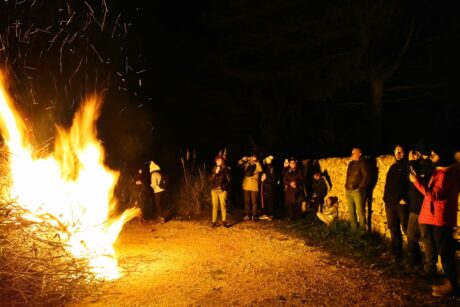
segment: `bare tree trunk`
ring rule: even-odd
[[[371,150],[375,153],[379,152],[381,144],[383,139],[382,130],[382,115],[383,97],[385,82],[384,78],[377,76],[373,76],[371,79],[371,97],[370,114],[369,118],[370,122],[370,138]]]

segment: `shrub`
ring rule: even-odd
[[[181,157],[181,161],[183,172],[183,177],[179,186],[176,201],[177,211],[177,215],[184,217],[200,217],[211,212],[210,187],[208,177],[208,172],[205,164],[197,167],[195,160],[195,155],[190,156],[188,149],[187,154]]]

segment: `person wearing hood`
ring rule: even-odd
[[[450,159],[454,155],[450,155],[439,147],[433,147],[430,158],[435,168],[427,187],[420,183],[415,174],[410,174],[409,179],[424,196],[422,206],[419,217],[419,223],[427,226],[434,239],[437,253],[441,258],[441,262],[446,278],[441,285],[436,285],[432,286],[432,296],[446,296],[458,293],[458,284],[455,254],[456,250],[455,240],[453,238],[453,228],[457,226],[457,211],[459,188],[459,182],[460,176],[458,168],[454,167]]]
[[[408,190],[408,162],[404,158],[404,149],[398,144],[394,149],[395,162],[392,164],[387,172],[383,199],[385,204],[385,208],[387,223],[391,236],[391,253],[395,260],[402,260],[403,241],[401,229],[407,234],[408,210],[408,198],[407,194]]]
[[[157,213],[158,220],[164,223],[166,220],[164,214],[164,204],[163,206],[164,197],[163,197],[166,187],[166,176],[161,170],[160,166],[154,162],[152,160],[149,165],[150,176],[151,182],[150,184],[154,194],[154,199],[153,199]]]

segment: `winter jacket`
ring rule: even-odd
[[[151,186],[154,192],[155,193],[159,193],[165,191],[165,189],[161,188],[160,185],[162,175],[161,174],[159,171],[155,171],[151,173]]]
[[[226,191],[228,190],[229,184],[231,180],[230,173],[228,168],[224,166],[222,166],[219,172],[216,175],[215,169],[216,171],[216,167],[214,167],[214,168],[209,176],[210,183],[212,191],[213,190],[218,189]]]
[[[408,164],[407,160],[401,159],[392,164],[387,172],[383,199],[386,205],[395,206],[399,205],[401,200],[408,204],[408,195],[407,197],[409,180],[408,179]]]
[[[272,165],[269,166],[268,165],[264,171],[266,178],[263,182],[263,188],[265,192],[269,190],[275,190],[277,185],[277,176],[274,169]]]
[[[347,169],[347,174],[345,186],[346,190],[365,190],[368,186],[370,182],[370,175],[368,167],[365,161],[361,159],[362,160],[352,161],[350,162]]]
[[[437,167],[434,171],[429,183],[427,187],[423,186],[417,179],[414,183],[415,187],[424,195],[424,199],[419,217],[419,223],[437,226],[449,226],[453,227],[457,226],[457,211],[459,187],[459,179],[460,177],[458,169],[451,167]]]
[[[295,203],[297,201],[297,197],[303,190],[303,182],[304,180],[303,175],[300,169],[296,168],[297,169],[289,169],[289,170],[285,172],[283,180],[284,188],[285,204],[291,203]],[[289,184],[293,181],[296,182],[296,188],[294,188]]]
[[[408,166],[409,164],[409,169],[411,168],[415,171],[417,179],[418,179],[419,183],[426,187],[427,187],[429,181],[432,175],[434,168],[431,161],[428,157],[427,159],[424,159],[409,161]],[[424,197],[416,187],[413,183],[409,182],[408,194],[409,204],[409,211],[418,215],[421,209]]]
[[[310,198],[311,199],[320,203],[324,203],[324,198],[327,194],[329,189],[329,185],[326,178],[322,175],[318,180],[314,179],[313,180],[311,186],[312,190],[312,194]]]
[[[259,190],[259,175],[262,171],[262,167],[260,163],[255,161],[254,166],[255,164],[255,169],[252,176],[244,176],[242,184],[242,189],[246,191],[253,191],[258,192]],[[244,172],[246,173],[247,168],[251,166],[252,165],[248,162],[243,160],[239,160],[238,165],[243,168]]]

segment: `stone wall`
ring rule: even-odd
[[[375,184],[372,194],[369,198],[370,200],[366,207],[366,216],[368,219],[368,225],[370,224],[372,230],[389,237],[389,231],[387,227],[385,209],[383,201],[383,195],[386,175],[390,166],[394,163],[394,157],[390,155],[378,156],[375,160],[369,160],[370,165],[374,173],[373,184]],[[345,195],[345,184],[347,167],[350,160],[349,156],[346,158],[333,158],[321,159],[317,161],[322,172],[325,172],[329,176],[332,186],[328,196],[337,196],[339,200],[339,218],[348,220],[348,213]]]

